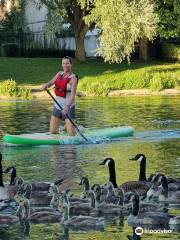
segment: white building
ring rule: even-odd
[[[44,38],[39,35],[43,36],[42,34],[44,30],[45,29],[43,29],[46,23],[47,19],[47,14],[48,12],[46,7],[44,6],[38,7],[38,0],[36,4],[31,1],[27,1],[26,7],[25,10],[25,17],[27,30],[34,33],[37,37],[35,41],[40,42],[43,44]],[[61,49],[63,48],[67,50],[75,50],[75,41],[73,37],[63,38],[56,38],[55,35],[52,39],[52,37],[48,37],[48,47],[54,48],[57,49]],[[85,38],[85,47],[86,55],[87,57],[91,57],[95,56],[97,47],[97,31],[96,29],[91,32],[92,31],[88,31]]]

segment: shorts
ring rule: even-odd
[[[60,110],[55,107],[54,108],[52,114],[52,116],[56,117],[64,121],[67,117],[67,116],[60,111]],[[75,106],[71,106],[73,107],[69,108],[68,113],[69,117],[72,119],[76,119]]]

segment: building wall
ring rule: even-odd
[[[38,8],[37,3],[38,5],[38,0],[36,5],[33,1],[27,1],[27,3],[25,9],[25,16],[27,27],[27,29],[35,33],[38,32],[42,32],[43,30],[44,24],[45,26],[46,20],[47,10],[45,6],[43,6],[40,8]]]

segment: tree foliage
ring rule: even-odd
[[[134,49],[134,44],[141,38],[146,37],[151,40],[156,32],[157,17],[154,11],[154,5],[148,0],[96,0],[94,3],[94,7],[92,10],[90,15],[86,17],[86,22],[90,24],[93,20],[99,29],[101,29],[100,36],[100,46],[98,50],[104,57],[106,61],[112,62],[116,62],[120,63],[125,59],[129,59],[131,54]],[[85,4],[86,0],[82,0],[80,4]]]
[[[1,11],[5,11],[3,13],[3,17],[1,20],[1,24],[4,30],[10,32],[17,32],[24,27],[25,22],[24,15],[25,4],[25,0],[12,0],[10,3],[10,8],[11,9],[7,10],[6,3],[7,1],[2,0],[0,3]]]
[[[156,7],[156,11],[158,15],[159,19],[158,28],[158,32],[159,36],[166,38],[175,37],[180,37],[180,0],[155,0]]]
[[[75,38],[76,46],[76,57],[80,60],[84,61],[85,60],[85,56],[84,39],[86,34],[89,29],[92,29],[93,25],[93,24],[89,23],[89,25],[85,23],[84,17],[89,15],[91,11],[91,4],[88,3],[91,2],[87,0],[85,4],[81,5],[79,0],[39,0],[41,4],[43,4],[47,7],[50,12],[51,10],[51,16],[61,16],[65,22],[70,23],[73,29]],[[51,25],[51,27],[52,27],[51,23],[49,26]]]

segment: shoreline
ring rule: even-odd
[[[107,97],[120,97],[125,96],[123,97],[130,96],[159,96],[176,95],[180,95],[180,89],[164,89],[160,91],[153,91],[149,89],[131,89],[127,90],[113,90],[108,93]],[[38,99],[48,99],[49,97],[49,95],[45,92],[47,91],[41,91],[39,86],[35,87],[33,86],[27,88],[31,88],[32,98],[33,100]],[[77,92],[77,96],[80,97],[105,97],[103,96],[98,96],[94,94],[90,94],[86,92]],[[0,96],[0,99],[22,99],[20,98],[5,96]],[[52,93],[54,89],[51,89],[51,91]]]
[[[113,90],[108,93],[107,97],[112,97],[129,96],[145,96],[158,95],[156,96],[163,95],[180,95],[180,89],[164,89],[160,91],[153,91],[149,89],[132,89],[128,90]],[[49,97],[46,92],[47,91],[39,91],[37,88],[35,89],[32,88],[32,93],[33,99],[45,98],[49,98]],[[90,94],[86,92],[82,92],[78,91],[77,94],[78,97],[97,97],[97,95],[93,94]],[[100,97],[105,97],[103,96],[98,96]],[[51,91],[53,92],[53,88]]]

